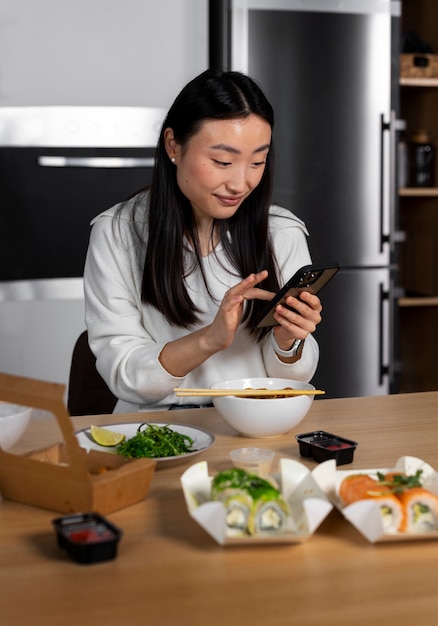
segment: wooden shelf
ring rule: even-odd
[[[399,228],[406,236],[403,245],[399,247],[400,255],[399,263],[401,270],[400,280],[403,297],[397,298],[398,335],[397,339],[398,359],[397,367],[399,392],[422,391],[432,388],[437,388],[438,378],[436,367],[436,356],[438,349],[438,296],[413,295],[417,289],[424,293],[435,293],[436,279],[436,251],[438,227],[438,163],[435,163],[435,186],[426,188],[404,187],[398,190],[397,198],[399,215]],[[431,67],[424,68],[424,76],[419,76],[422,71],[405,70],[401,76],[402,59],[400,57],[398,85],[399,105],[398,117],[405,121],[405,134],[407,142],[416,129],[424,128],[431,132],[435,143],[438,142],[438,77]],[[438,50],[438,0],[401,0],[401,35],[415,34],[433,50]],[[418,345],[419,331],[428,337],[419,350]],[[407,72],[417,76],[406,76]]]
[[[399,188],[399,196],[408,197],[438,197],[438,187],[429,188],[423,187],[425,188],[415,187],[411,187],[407,188]]]
[[[400,86],[423,87],[438,87],[438,78],[414,78],[400,77],[399,82]]]
[[[431,307],[438,307],[438,296],[423,297],[417,296],[419,297],[402,297],[398,299],[398,306],[401,307],[426,307],[424,306]]]

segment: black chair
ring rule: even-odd
[[[96,359],[89,346],[88,339],[88,334],[85,330],[77,340],[73,350],[70,371],[67,401],[67,405],[70,415],[86,415],[107,414],[112,413],[118,400],[110,390],[96,368]]]

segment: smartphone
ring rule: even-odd
[[[306,265],[299,269],[287,282],[274,297],[262,310],[255,322],[255,326],[259,328],[269,326],[273,326],[278,324],[273,315],[276,305],[280,303],[284,306],[288,306],[285,303],[286,298],[290,295],[298,298],[301,291],[307,291],[313,294],[317,294],[335,275],[339,271],[339,267],[337,263],[322,263],[324,264]]]

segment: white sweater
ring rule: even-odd
[[[175,397],[173,387],[206,388],[222,380],[246,377],[278,377],[309,381],[315,373],[319,355],[319,348],[313,336],[306,338],[301,358],[293,364],[284,364],[275,354],[268,336],[258,344],[242,326],[238,329],[231,347],[215,354],[183,378],[172,376],[161,365],[158,357],[165,344],[186,334],[187,330],[169,324],[156,309],[141,302],[141,272],[133,248],[126,245],[127,236],[130,240],[128,217],[119,216],[120,227],[113,228],[113,216],[117,206],[98,215],[93,221],[84,274],[86,321],[91,349],[97,357],[97,368],[118,400],[114,413],[166,409],[173,404],[192,404],[193,398]],[[311,262],[306,240],[306,226],[287,210],[273,205],[270,210],[270,232],[282,276],[281,284],[288,279],[303,265]],[[200,323],[193,330],[211,323],[225,292],[240,280],[236,275],[223,269],[230,266],[219,244],[214,253],[203,259],[204,269],[214,300],[209,297],[197,272],[191,273],[187,280],[190,295],[195,305],[203,312]],[[211,398],[202,398],[202,403],[209,403]]]

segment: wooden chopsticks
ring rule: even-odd
[[[274,397],[278,396],[285,397],[291,397],[301,395],[320,395],[325,393],[325,391],[319,390],[295,389],[218,389],[174,388],[175,395],[181,397],[186,397],[190,396],[197,397],[205,396],[212,397],[235,396],[240,397]]]

